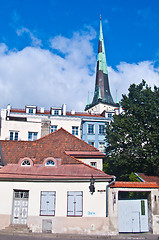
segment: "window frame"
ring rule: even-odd
[[[41,191],[40,194],[40,216],[55,216],[56,202],[56,191]],[[42,215],[42,211],[48,211],[48,209],[46,210],[42,210],[42,201],[45,201],[43,200],[42,199],[42,193],[47,193],[47,194],[51,193],[55,194],[53,196],[53,200],[54,204],[53,205],[54,207],[52,211],[53,211],[53,214],[45,214],[47,213],[43,214]]]
[[[17,131],[9,131],[10,134],[9,139],[9,140],[14,141],[18,141],[19,136],[19,132]],[[11,133],[12,135],[12,140],[11,137]]]
[[[87,134],[92,135],[96,134],[95,133],[94,128],[95,130],[94,124],[88,124],[87,133]],[[91,125],[92,129],[90,127]]]
[[[50,133],[57,131],[57,127],[59,126],[56,125],[51,125],[50,128]]]
[[[34,141],[38,139],[38,132],[32,132],[28,131],[28,141]],[[29,134],[31,134],[31,138],[29,138]],[[36,137],[35,139],[35,135],[36,133]]]
[[[57,116],[59,115],[59,110],[57,109],[54,110],[54,115]]]
[[[112,116],[112,113],[108,113],[108,118],[112,118],[113,114]]]
[[[52,167],[55,166],[55,161],[51,159],[49,159],[45,162],[45,165],[46,167]],[[51,164],[51,162],[54,163],[54,164]],[[49,163],[50,162],[50,163]],[[49,163],[49,164],[48,164]]]
[[[28,112],[29,114],[33,114],[34,113],[34,109],[32,108],[28,108]]]
[[[83,215],[83,191],[67,191],[67,217],[82,217]],[[74,199],[73,197],[72,201],[73,199],[72,204],[74,204],[72,207],[73,211],[73,214],[72,215],[68,213],[70,212],[69,209],[69,197],[73,196],[68,194],[72,194],[71,193],[73,194],[74,192]],[[77,202],[77,196],[80,196],[81,198],[80,202],[81,206],[81,211],[77,211],[75,207],[76,206],[75,203]],[[81,214],[76,214],[77,212],[81,212]],[[80,194],[82,195],[77,195]],[[75,197],[76,195],[76,199]]]
[[[97,162],[90,162],[90,166],[95,167],[93,168],[97,168]]]
[[[25,159],[21,162],[21,166],[24,167],[30,167],[32,165],[30,160],[26,159]],[[26,162],[27,162],[30,164],[22,164]]]
[[[72,126],[72,133],[74,136],[78,136],[79,131],[79,127],[77,126]]]
[[[101,124],[100,123],[98,130],[99,135],[104,135],[105,133],[105,125]]]

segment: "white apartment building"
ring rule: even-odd
[[[25,109],[16,109],[11,107],[9,104],[6,109],[1,109],[1,129],[0,140],[18,140],[33,141],[42,137],[61,128],[63,128],[77,137],[83,140],[104,152],[105,148],[105,125],[110,122],[115,111],[109,115],[105,110],[102,114],[96,113],[91,113],[83,112],[83,113],[72,111],[70,112],[66,111],[66,106],[64,103],[61,107],[51,107],[50,110],[45,110],[43,107],[38,110],[37,106],[26,106]],[[92,131],[89,130],[92,129]]]

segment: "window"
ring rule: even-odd
[[[18,132],[14,131],[10,131],[10,140],[16,140],[17,142],[18,138]]]
[[[93,141],[90,141],[87,143],[91,145],[94,146],[94,142]]]
[[[112,118],[112,113],[108,113],[108,118]]]
[[[103,125],[99,125],[99,134],[104,135],[105,131],[105,126]]]
[[[51,160],[48,160],[45,164],[45,166],[55,166],[55,162],[54,161],[50,159]]]
[[[72,134],[76,136],[78,136],[78,127],[74,126],[72,126]]]
[[[23,160],[23,162],[21,164],[21,166],[31,166],[31,162],[27,159]]]
[[[50,131],[51,133],[57,130],[57,125],[53,125],[52,127],[51,125]]]
[[[104,153],[105,151],[105,142],[99,142],[99,151]]]
[[[46,191],[42,191],[41,194],[41,200],[40,215],[49,216],[54,216],[55,214],[55,198],[56,194],[55,191],[48,192]]]
[[[29,191],[15,190],[14,191],[14,199],[28,199],[29,197]]]
[[[88,124],[88,134],[94,134],[94,125],[92,124]]]
[[[69,191],[67,194],[68,201],[67,212],[67,216],[82,216],[83,212],[83,192],[81,191]]]
[[[37,137],[38,133],[36,132],[28,132],[28,141],[32,141],[37,140]]]
[[[54,110],[54,115],[59,115],[59,110]]]
[[[90,164],[91,166],[96,168],[97,166],[97,162],[90,162]]]
[[[33,108],[29,108],[29,113],[32,114],[33,114]]]

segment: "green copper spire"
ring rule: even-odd
[[[99,42],[101,42],[101,45],[102,51],[98,51],[98,56],[97,61],[99,61],[99,70],[103,71],[103,73],[108,74],[106,59],[104,44],[103,33],[102,29],[101,16],[100,18],[100,29],[99,38]]]
[[[95,88],[93,100],[91,104],[87,104],[85,110],[87,110],[92,107],[98,104],[99,103],[107,104],[110,105],[115,106],[115,104],[111,95],[109,85],[108,73],[107,66],[105,50],[104,43],[101,18],[100,16],[100,25],[99,38],[98,53],[97,60],[96,77]]]

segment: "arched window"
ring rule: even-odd
[[[27,159],[26,159],[22,161],[21,166],[31,166],[31,162]]]
[[[55,162],[51,159],[50,159],[46,161],[45,166],[55,166]]]

